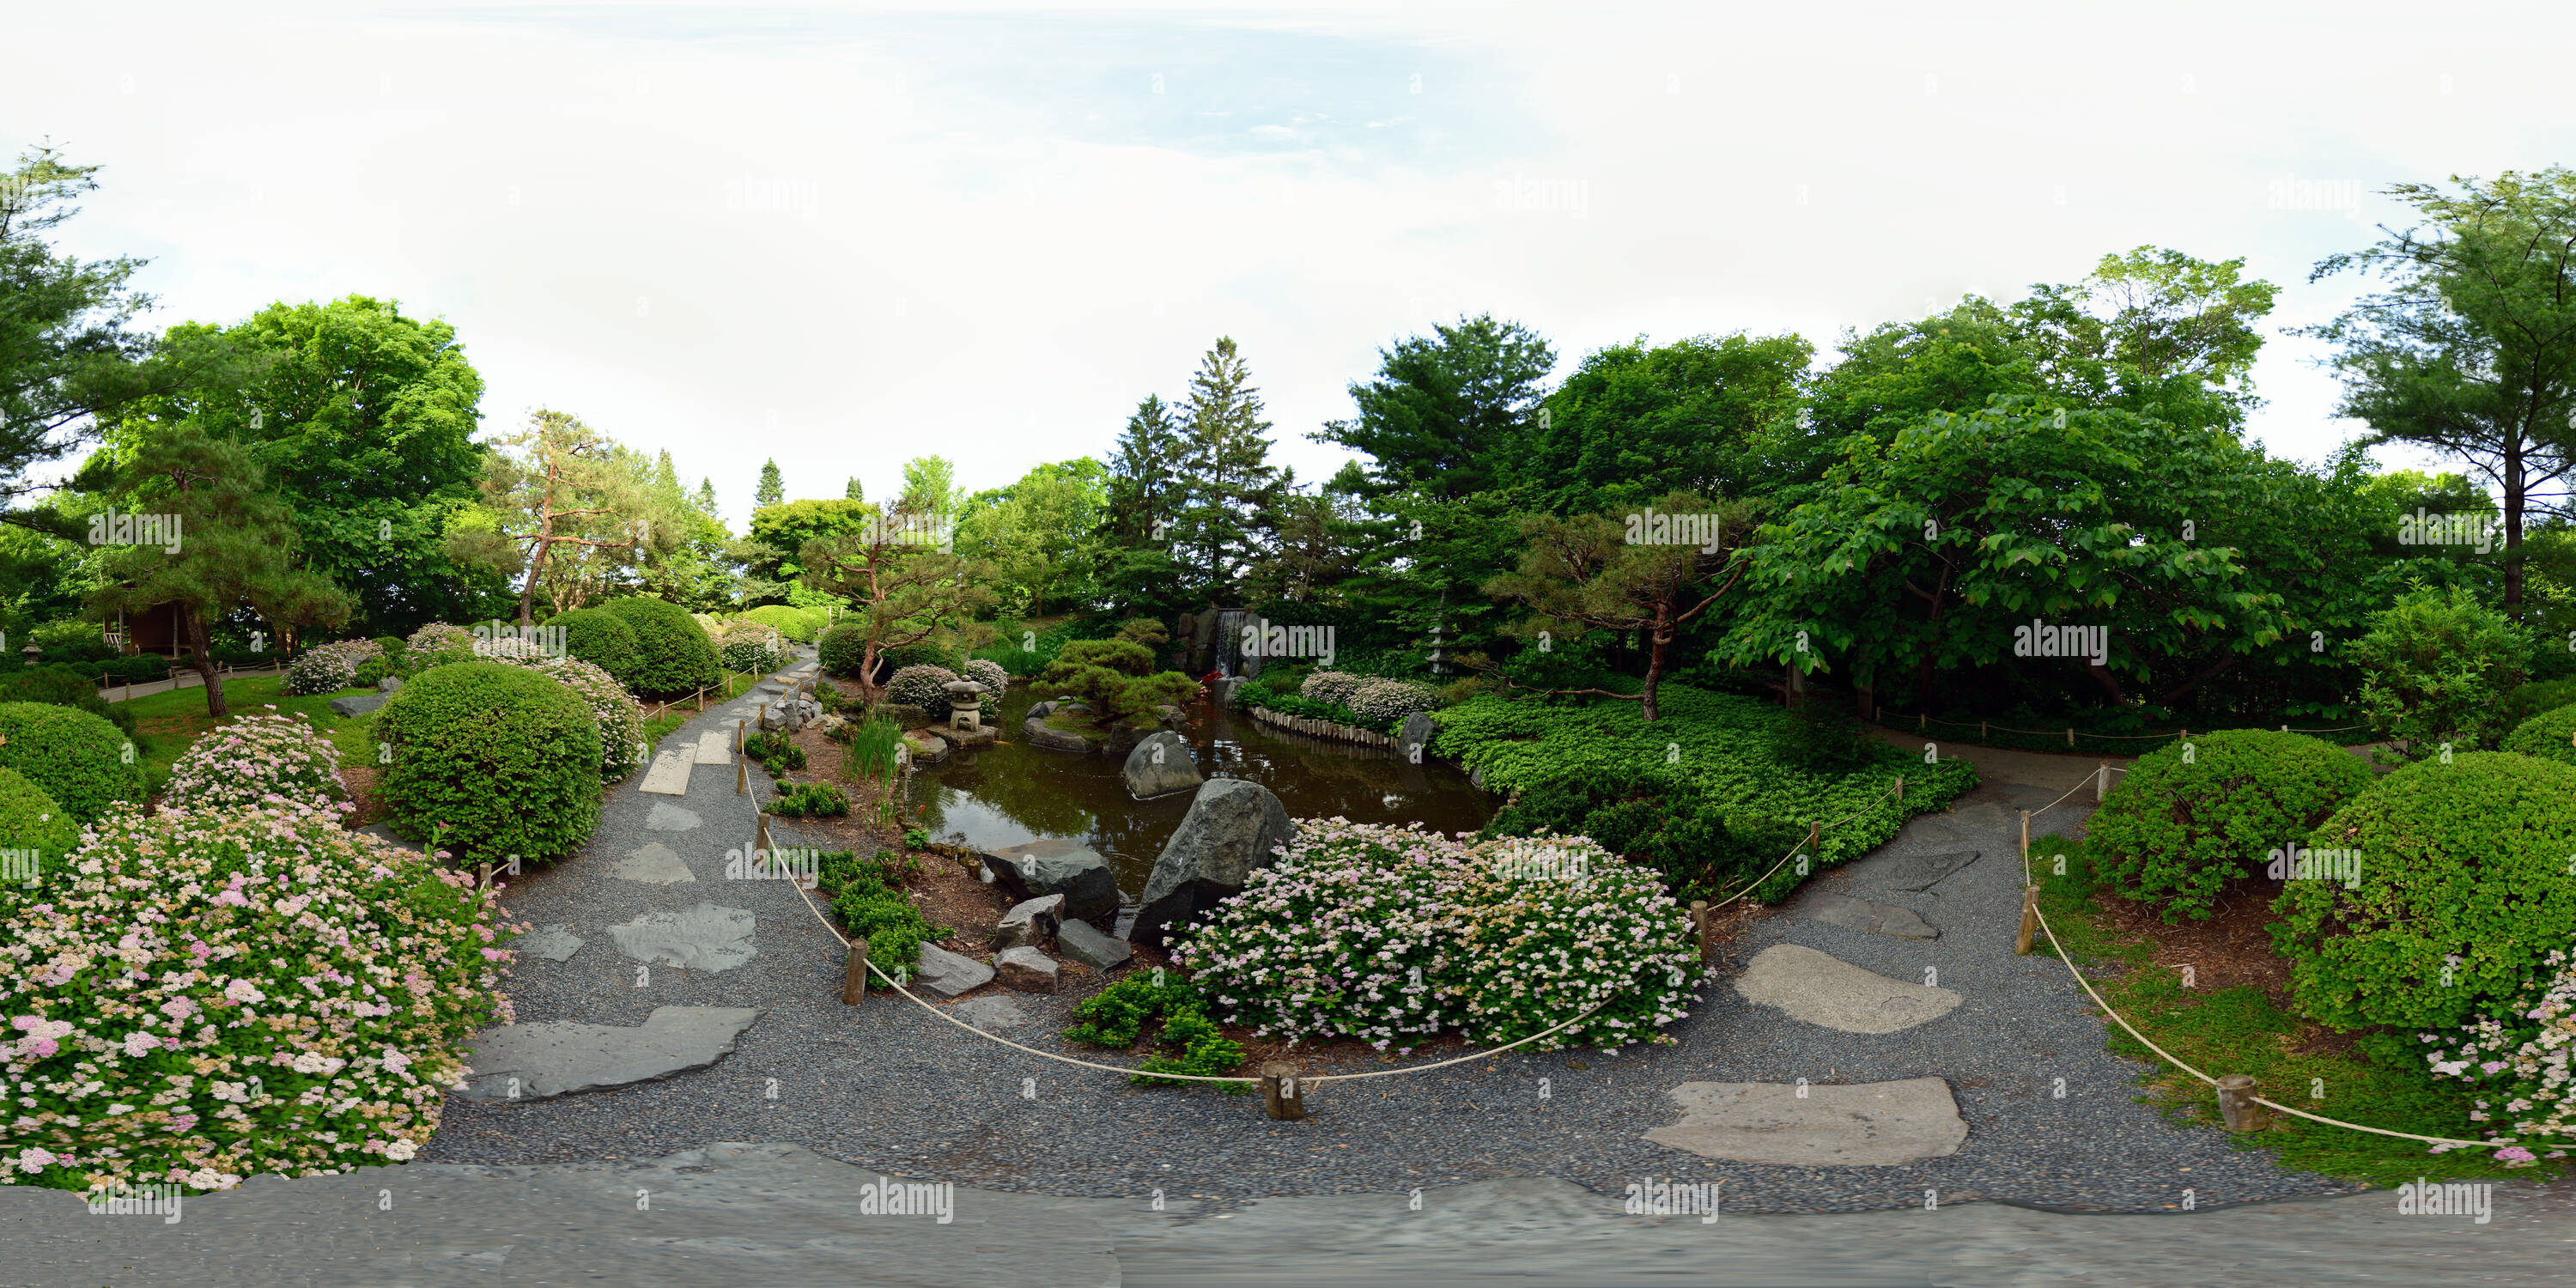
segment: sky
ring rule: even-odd
[[[498,437],[546,406],[709,479],[739,531],[764,459],[780,463],[790,497],[893,492],[906,458],[946,454],[968,490],[1005,485],[1037,462],[1107,453],[1144,394],[1176,399],[1218,335],[1237,339],[1273,421],[1274,460],[1319,481],[1348,455],[1312,438],[1393,341],[1478,312],[1520,320],[1554,344],[1562,376],[1588,351],[1635,338],[1798,331],[1829,355],[1842,330],[1920,316],[1972,291],[2005,301],[2141,244],[2230,259],[2280,286],[2249,431],[2275,453],[2315,464],[2362,429],[2333,415],[2339,389],[2317,343],[2280,332],[2332,318],[2366,285],[2347,275],[2309,283],[2315,262],[2408,222],[2386,186],[2576,161],[2562,62],[2576,19],[2567,5],[1429,5],[904,7],[796,4],[40,5],[15,0],[0,21],[19,57],[0,84],[0,143],[52,142],[102,181],[58,239],[80,256],[142,255],[156,323],[238,320],[272,301],[370,295],[452,323],[485,382],[484,431]],[[2436,463],[2389,448],[2388,465]]]

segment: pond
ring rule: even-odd
[[[1026,683],[1015,683],[1001,700],[1001,743],[953,752],[948,762],[920,770],[911,786],[911,803],[924,809],[916,824],[935,838],[987,850],[1044,838],[1071,838],[1089,845],[1109,862],[1126,904],[1137,903],[1162,848],[1189,808],[1194,791],[1141,802],[1131,796],[1122,779],[1123,754],[1078,755],[1032,747],[1020,742],[1023,716],[1036,697]],[[1447,832],[1474,831],[1489,821],[1499,799],[1470,784],[1465,771],[1445,762],[1406,763],[1390,749],[1362,747],[1278,731],[1244,714],[1204,700],[1190,711],[1189,738],[1203,775],[1255,781],[1277,795],[1292,818],[1344,817],[1355,822],[1406,824]]]

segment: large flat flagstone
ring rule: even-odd
[[[606,1026],[567,1021],[504,1026],[479,1033],[464,1054],[471,1073],[464,1095],[477,1100],[536,1099],[651,1080],[711,1065],[733,1050],[736,1037],[759,1017],[759,1008],[683,1007],[658,1007],[641,1027]]]
[[[1762,950],[1734,982],[1735,990],[1749,1001],[1781,1010],[1795,1019],[1844,1032],[1874,1034],[1894,1032],[1940,1018],[1960,1004],[1960,995],[1951,990],[1891,979],[1810,948],[1782,943]]]
[[[702,734],[696,745],[695,764],[724,766],[732,764],[731,749],[732,733],[720,730],[711,730]]]
[[[1980,852],[1975,849],[1942,853],[1890,855],[1882,859],[1873,858],[1850,868],[1854,880],[1874,889],[1920,893],[1979,859]]]
[[[1861,931],[1919,940],[1937,939],[1939,932],[1911,910],[1893,905],[1881,904],[1845,895],[1816,891],[1807,894],[1798,901],[1797,908],[1807,918]]]
[[[625,923],[609,927],[610,936],[629,957],[650,964],[664,964],[692,970],[719,972],[739,966],[757,953],[753,941],[754,915],[751,911],[702,902],[686,910],[651,912]]]
[[[553,923],[541,927],[516,939],[509,946],[518,952],[560,962],[569,959],[587,942],[573,932],[573,927],[565,923]]]
[[[657,753],[639,789],[644,792],[677,796],[686,796],[690,771],[695,754],[687,749]]]
[[[1847,1085],[1693,1082],[1675,1087],[1667,1094],[1685,1111],[1681,1122],[1646,1132],[1645,1139],[1706,1157],[1753,1163],[1801,1166],[1884,1166],[1949,1155],[1966,1139],[1967,1129],[1945,1080],[1929,1077],[1898,1081]]]
[[[670,884],[696,881],[694,875],[685,862],[668,846],[656,842],[647,844],[611,865],[611,875],[625,880],[654,884]]]
[[[687,809],[665,802],[655,802],[649,812],[644,825],[648,830],[663,831],[689,831],[700,827],[703,821],[700,815]]]

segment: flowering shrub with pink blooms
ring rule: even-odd
[[[404,653],[412,674],[439,665],[474,658],[476,637],[464,627],[446,623],[434,622],[423,626],[406,638]]]
[[[72,859],[69,880],[9,913],[0,941],[0,1171],[12,1182],[81,1190],[97,1184],[175,1183],[197,1190],[228,1189],[252,1174],[314,1175],[409,1159],[436,1128],[442,1089],[459,1085],[465,1070],[457,1046],[483,1025],[512,1018],[500,987],[511,954],[494,943],[502,931],[493,895],[424,856],[342,828],[336,814],[271,803],[217,812],[146,815],[121,806],[99,821]]]
[[[2472,1121],[2509,1123],[2505,1129],[2487,1129],[2488,1136],[2556,1146],[2576,1140],[2576,1073],[2571,1073],[2571,1057],[2576,1057],[2576,962],[2565,949],[2547,954],[2544,972],[2526,980],[2500,1013],[2479,1019],[2445,1037],[2431,1032],[2420,1035],[2422,1041],[2434,1045],[2428,1056],[2433,1074],[2487,1087],[2494,1098],[2477,1100]],[[2514,1146],[2496,1151],[2507,1166],[2527,1166],[2539,1160],[2525,1147]]]
[[[604,783],[622,782],[649,761],[649,748],[644,740],[644,719],[640,702],[608,672],[592,663],[574,658],[550,658],[531,651],[515,651],[510,655],[490,658],[538,671],[558,681],[588,705],[597,721],[602,758],[601,777]],[[526,641],[494,641],[524,645]]]
[[[350,795],[338,775],[337,750],[299,713],[291,717],[277,715],[272,704],[265,714],[252,713],[200,736],[177,760],[160,802],[165,809],[199,812],[213,809],[269,803],[293,805],[316,811],[347,810]]]
[[[291,696],[312,696],[331,693],[351,686],[358,666],[382,655],[382,648],[371,639],[353,639],[310,648],[286,669],[282,691]]]
[[[1174,955],[1227,1020],[1290,1039],[1350,1037],[1407,1050],[1443,1029],[1459,1029],[1478,1044],[1508,1043],[1601,1009],[1527,1049],[1671,1041],[1659,1028],[1682,1017],[1701,974],[1687,920],[1655,879],[1583,838],[1509,839],[1473,843],[1411,828],[1356,824],[1336,819],[1305,821],[1275,866],[1252,872],[1243,891],[1220,905]]]

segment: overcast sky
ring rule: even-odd
[[[883,496],[911,455],[948,454],[969,489],[1003,485],[1038,461],[1105,454],[1144,393],[1174,398],[1215,336],[1238,339],[1274,421],[1275,459],[1316,480],[1344,455],[1307,439],[1392,339],[1488,310],[1546,334],[1566,371],[1585,351],[1631,338],[1797,330],[1828,351],[1842,329],[1919,315],[1974,290],[2005,300],[2141,243],[2234,258],[2283,287],[2276,329],[2331,317],[2356,284],[2306,281],[2313,263],[2400,218],[2385,185],[2571,161],[2568,5],[2036,6],[1318,6],[914,11],[791,5],[160,6],[15,3],[0,26],[14,55],[0,86],[0,140],[106,165],[86,212],[59,230],[80,255],[144,255],[159,322],[239,319],[269,302],[370,294],[452,322],[485,381],[487,434],[552,406],[712,480],[738,530],[763,458],[777,458],[792,496],[838,496],[849,474]],[[2265,347],[2253,431],[2275,452],[2314,463],[2354,433],[2310,343],[2281,336]]]

